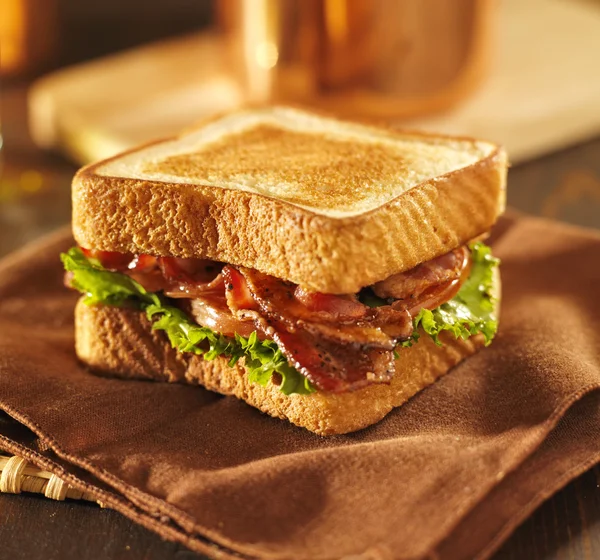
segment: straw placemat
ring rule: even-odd
[[[22,492],[27,492],[41,494],[50,499],[62,501],[66,499],[85,500],[98,503],[91,494],[76,489],[70,486],[57,476],[47,471],[40,469],[21,457],[4,455],[0,452],[0,493],[20,494]]]

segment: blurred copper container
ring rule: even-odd
[[[57,45],[57,0],[1,0],[0,25],[1,54],[0,59],[0,76],[18,76],[38,71],[46,65],[56,53]]]
[[[219,21],[228,35],[233,63],[249,102],[289,102],[315,105],[334,112],[375,117],[403,117],[446,109],[467,96],[485,76],[488,64],[495,0],[219,0]]]

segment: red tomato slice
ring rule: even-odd
[[[133,254],[89,249],[81,247],[82,252],[89,258],[95,258],[101,263],[103,267],[112,270],[122,271],[128,269],[130,263],[134,258]]]

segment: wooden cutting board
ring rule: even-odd
[[[482,87],[460,106],[445,114],[402,122],[408,127],[480,137],[503,143],[509,151],[512,162],[519,162],[578,142],[600,133],[600,3],[589,0],[505,0],[501,3],[497,25],[497,49],[490,76]],[[154,44],[62,70],[41,79],[32,88],[29,98],[31,132],[36,142],[43,147],[61,150],[80,163],[107,157],[138,143],[171,134],[212,113],[233,108],[243,103],[243,95],[227,71],[224,45],[217,34],[205,33]]]

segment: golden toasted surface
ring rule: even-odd
[[[175,139],[155,144],[110,160],[96,169],[99,174],[159,181],[183,183],[245,191],[263,195],[331,217],[356,216],[382,206],[425,180],[471,165],[492,152],[496,147],[489,143],[459,139],[444,139],[396,132],[328,118],[288,108],[275,107],[266,109],[242,111],[219,118],[205,126],[189,131]]]
[[[202,177],[215,182],[242,183],[253,177],[255,190],[271,196],[275,190],[278,198],[289,203],[350,212],[363,207],[369,199],[386,199],[399,174],[406,174],[409,168],[419,163],[418,153],[390,144],[347,141],[338,138],[284,129],[264,124],[242,131],[210,144],[198,151],[176,155],[146,165],[144,172],[177,175],[191,179]]]

